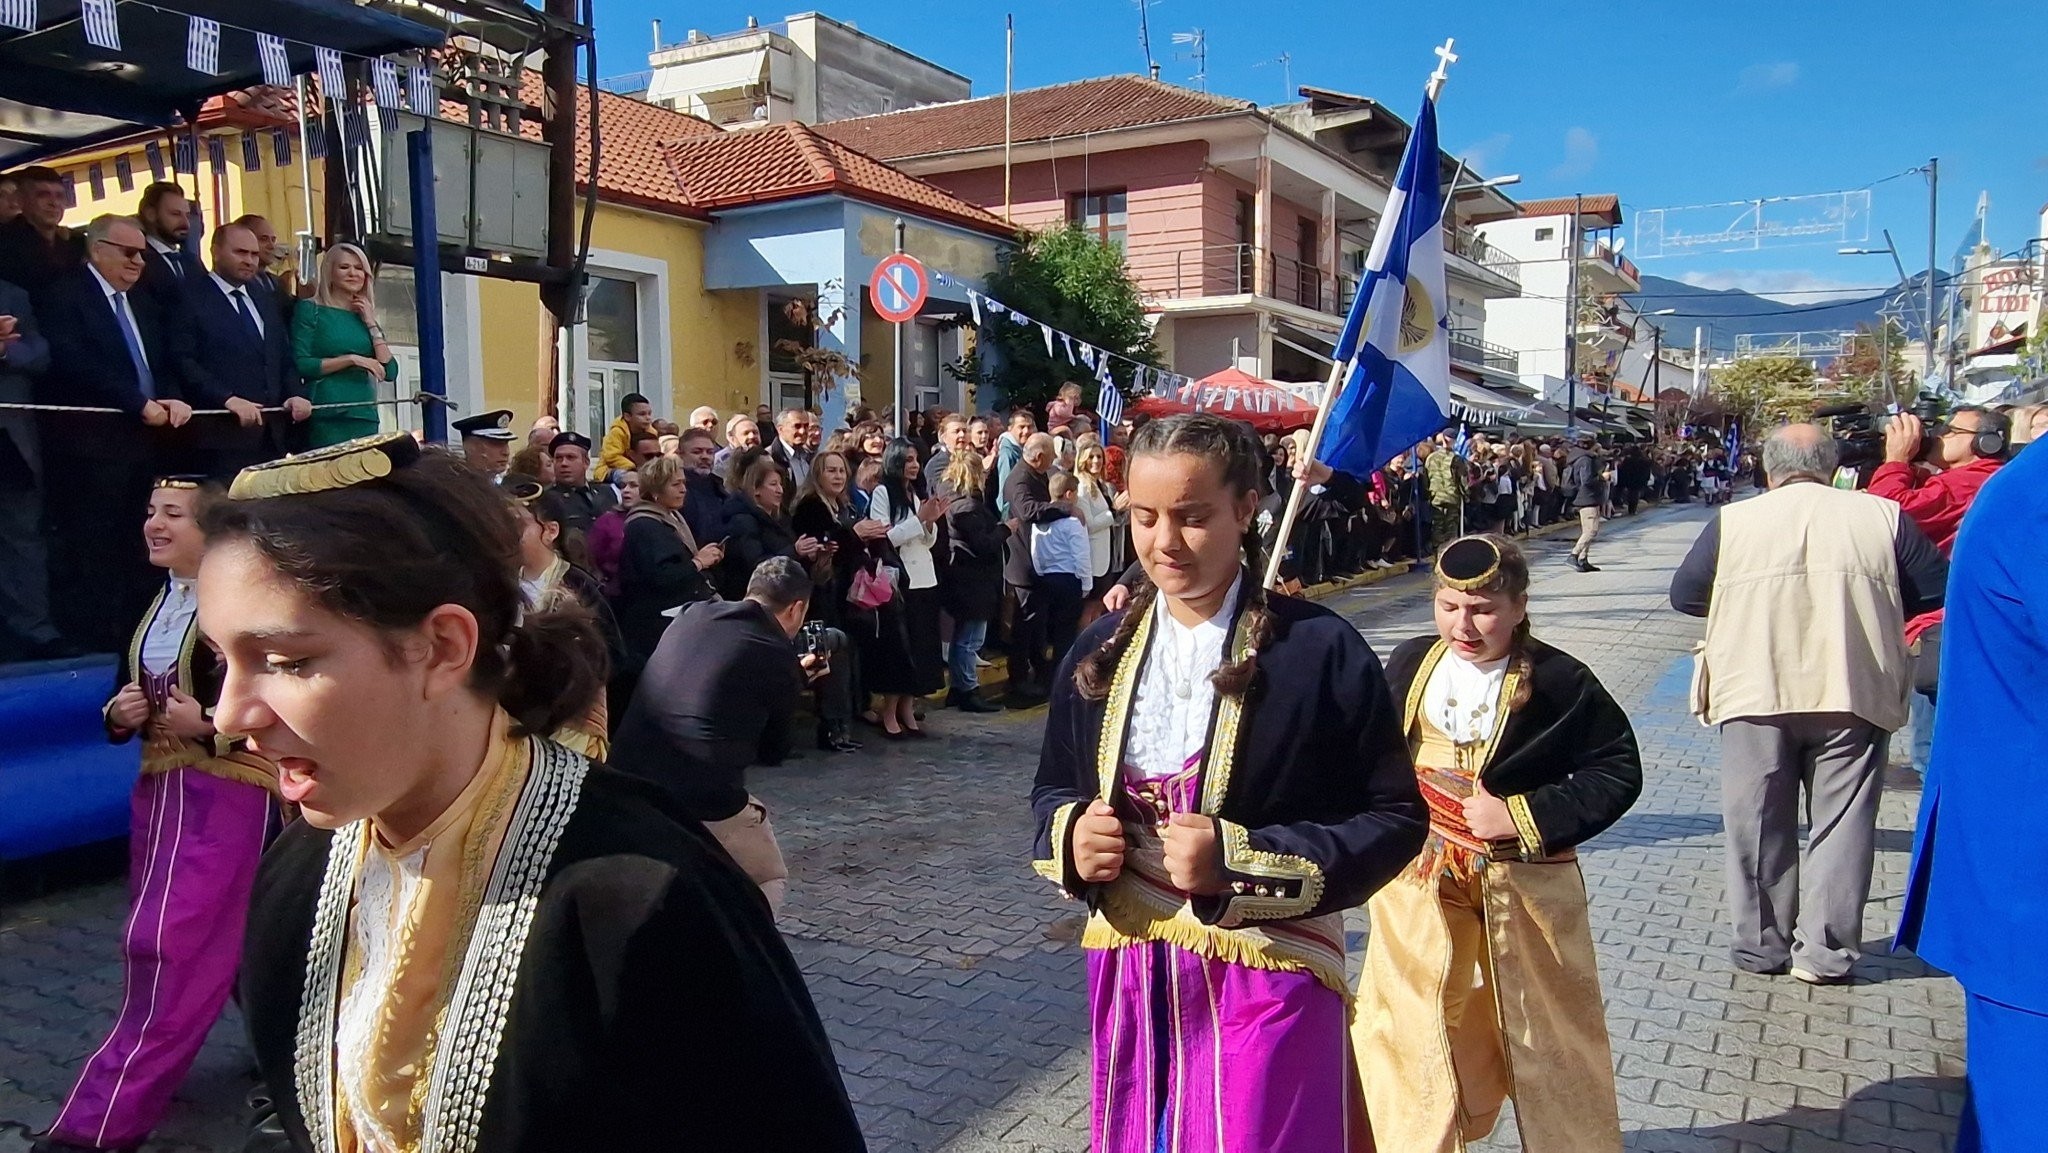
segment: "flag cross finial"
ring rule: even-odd
[[[1436,68],[1429,78],[1427,89],[1427,96],[1433,100],[1437,97],[1447,77],[1448,66],[1457,62],[1460,58],[1452,50],[1455,43],[1455,38],[1447,38],[1446,42],[1433,50],[1439,61]]]

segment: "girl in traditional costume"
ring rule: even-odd
[[[226,667],[219,722],[278,763],[282,794],[303,813],[266,855],[253,898],[241,993],[254,1048],[292,1148],[320,1153],[535,1153],[575,1149],[860,1150],[863,1146],[823,1028],[757,887],[651,788],[599,768],[544,736],[582,716],[601,689],[602,641],[586,613],[567,603],[530,611],[521,604],[519,539],[501,492],[474,470],[393,433],[245,470],[207,516],[199,614]]]
[[[1134,541],[1146,576],[1127,608],[1090,626],[1056,680],[1033,800],[1038,826],[1034,868],[1092,910],[1081,942],[1088,951],[1093,1039],[1093,1149],[1101,1153],[1201,1150],[1207,1153],[1330,1153],[1369,1148],[1350,1060],[1342,910],[1357,905],[1415,856],[1424,835],[1424,813],[1379,663],[1356,629],[1326,608],[1265,592],[1258,581],[1259,449],[1248,427],[1199,413],[1148,423],[1132,444],[1127,472]]]
[[[1408,870],[1375,893],[1353,1034],[1374,1135],[1382,1148],[1403,1153],[1459,1153],[1492,1131],[1506,1099],[1513,1097],[1522,1149],[1530,1153],[1619,1153],[1622,1147],[1610,1049],[1576,846],[1619,820],[1641,792],[1641,760],[1629,720],[1584,663],[1531,637],[1527,617],[1528,563],[1517,546],[1498,536],[1465,536],[1446,544],[1436,563],[1435,633],[1405,642],[1391,655],[1388,673],[1431,822],[1427,845]]]
[[[197,517],[203,489],[197,476],[157,480],[143,530],[151,562],[168,571],[168,579],[138,626],[123,665],[123,680],[104,710],[107,733],[116,743],[142,738],[141,771],[131,803],[131,914],[122,936],[124,989],[119,1016],[107,1040],[94,1052],[48,1133],[34,1146],[39,1153],[137,1148],[159,1122],[233,990],[251,889],[271,822],[275,767],[216,729],[213,721],[223,670],[197,627],[195,581],[205,545]]]

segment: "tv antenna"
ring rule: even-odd
[[[1149,35],[1149,0],[1135,0],[1140,16],[1140,37],[1141,49],[1145,59],[1148,76],[1157,81],[1159,74],[1159,66],[1152,53]]]
[[[1291,52],[1284,51],[1275,58],[1257,63],[1253,67],[1260,68],[1277,64],[1282,70],[1285,93],[1283,100],[1293,100],[1297,94],[1291,80]]]
[[[1207,59],[1207,46],[1205,29],[1197,28],[1189,32],[1181,32],[1173,33],[1171,39],[1173,44],[1190,46],[1186,53],[1177,53],[1175,58],[1191,58],[1195,64],[1196,73],[1189,78],[1190,82],[1198,84],[1203,92],[1207,91],[1206,63]]]

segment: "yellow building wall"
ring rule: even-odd
[[[308,228],[307,199],[301,183],[299,140],[293,138],[293,164],[283,168],[275,167],[272,134],[267,130],[259,135],[261,166],[255,170],[244,169],[240,131],[219,134],[225,143],[227,164],[218,171],[212,166],[203,140],[199,149],[196,174],[173,171],[174,150],[168,140],[159,140],[166,166],[165,179],[177,182],[199,203],[209,227],[250,213],[265,215],[285,238]],[[106,213],[134,214],[144,188],[155,180],[141,139],[123,145],[81,153],[51,162],[49,166],[72,177],[77,201],[64,217],[66,226],[79,227]],[[311,203],[319,205],[324,195],[324,165],[314,165],[311,174]],[[131,168],[131,189],[121,190],[116,171],[116,156],[127,155]],[[90,173],[96,163],[102,172],[103,196],[93,196]]]

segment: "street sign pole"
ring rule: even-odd
[[[904,320],[897,320],[894,325],[893,383],[894,430],[897,437],[903,436],[905,429],[904,405],[905,407],[903,362],[904,356]],[[895,219],[895,254],[903,254],[906,229],[904,220],[900,217]]]

